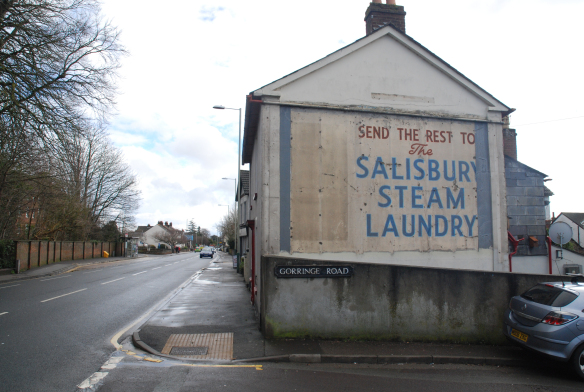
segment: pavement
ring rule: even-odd
[[[0,283],[23,280],[33,279],[67,273],[84,266],[98,264],[107,264],[119,262],[124,262],[150,256],[138,254],[138,256],[133,258],[125,257],[114,257],[102,258],[84,259],[64,261],[49,264],[23,271],[18,274],[4,274],[0,275]]]
[[[143,324],[131,334],[134,346],[152,355],[188,362],[212,362],[216,363],[259,362],[342,363],[375,363],[380,364],[403,363],[438,364],[462,364],[504,366],[522,366],[534,363],[534,355],[514,346],[499,346],[431,343],[285,339],[275,340],[265,339],[259,330],[259,320],[250,301],[250,293],[241,276],[232,267],[231,256],[221,252],[207,266],[198,272],[185,284]],[[51,276],[69,272],[88,265],[105,263],[114,264],[138,260],[125,257],[113,257],[93,259],[65,261],[47,265],[25,271],[19,274],[0,275],[0,283]],[[151,257],[139,254],[138,258]],[[197,351],[206,348],[206,352]]]
[[[379,363],[464,364],[502,366],[521,366],[533,363],[533,354],[514,346],[500,346],[406,342],[378,342],[288,339],[274,340],[264,339],[259,329],[259,321],[250,300],[250,293],[245,284],[242,276],[233,269],[230,256],[222,253],[200,271],[151,317],[132,334],[135,346],[153,355],[185,361],[225,363],[246,362],[354,363]],[[214,344],[223,346],[223,351],[213,346]]]

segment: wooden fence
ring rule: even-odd
[[[15,241],[16,249],[16,260],[20,260],[20,266],[21,270],[29,269],[61,261],[97,258],[101,258],[104,251],[108,252],[110,257],[119,256],[124,256],[124,243],[110,242],[93,242],[71,241]]]

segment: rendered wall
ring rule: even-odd
[[[519,256],[515,255],[512,259],[513,271],[519,273],[542,274],[549,274],[549,256]],[[552,245],[552,275],[562,275],[564,270],[564,265],[581,265],[584,269],[584,255],[564,249],[563,250],[563,259],[556,258],[556,252],[561,249],[558,246]],[[546,252],[547,254],[547,246],[545,246]]]
[[[489,203],[486,215],[479,220],[477,190],[483,183],[477,184],[477,140],[474,123],[434,120],[417,118],[359,113],[343,113],[320,110],[293,109],[291,113],[290,206],[290,222],[291,252],[314,253],[352,251],[356,253],[370,252],[479,250],[479,222],[491,216]],[[487,241],[481,248],[492,247],[492,226],[487,226],[482,235],[487,235]],[[481,143],[483,156],[488,156],[488,143]]]
[[[338,266],[339,263],[274,256],[262,258],[262,291],[261,328],[267,338],[306,338],[420,341],[437,341],[467,343],[506,344],[502,332],[503,316],[511,297],[521,293],[538,282],[561,280],[558,276],[427,268],[406,266],[350,263],[354,270],[353,276],[346,278],[275,278],[274,268],[279,265],[299,266],[320,265]]]

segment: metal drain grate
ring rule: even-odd
[[[207,334],[172,334],[167,341],[161,353],[167,355],[172,354],[184,358],[214,360],[229,360],[233,359],[233,333],[209,333]],[[208,348],[205,353],[176,353],[175,348],[182,350]]]
[[[208,349],[208,347],[173,347],[170,352],[170,355],[207,355]]]

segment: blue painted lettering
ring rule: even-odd
[[[383,208],[388,207],[390,206],[392,201],[390,196],[384,192],[387,190],[388,191],[391,189],[390,186],[386,185],[384,185],[379,188],[379,194],[387,201],[384,203],[378,202],[378,206]]]

